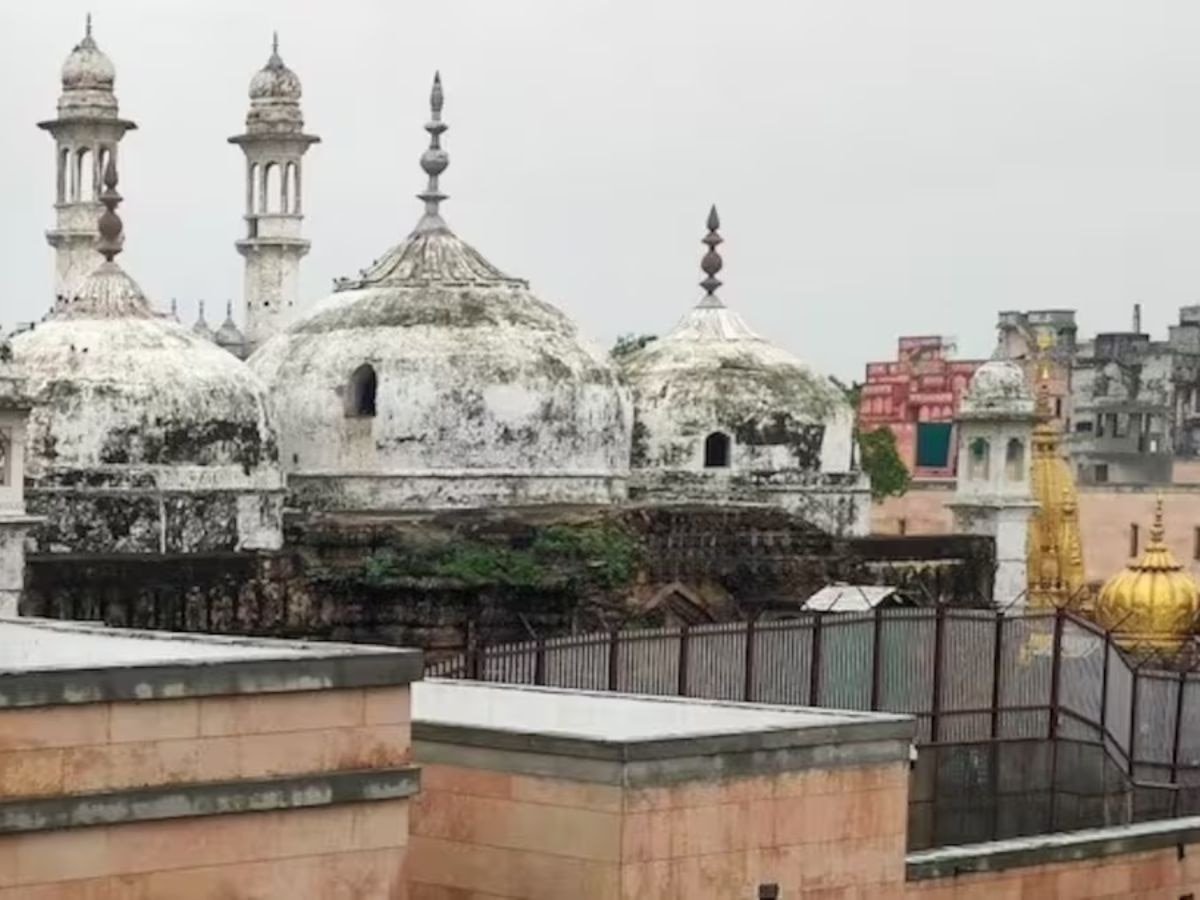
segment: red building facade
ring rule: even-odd
[[[954,346],[940,336],[911,336],[899,338],[897,360],[867,363],[866,379],[861,390],[858,420],[859,429],[864,432],[887,426],[894,433],[901,458],[915,477],[952,477],[955,469],[956,441],[954,422],[962,398],[976,369],[983,364],[984,360],[953,360],[949,358]]]

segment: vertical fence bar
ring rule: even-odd
[[[879,709],[881,692],[882,668],[882,642],[881,638],[883,617],[882,606],[875,606],[873,621],[872,656],[872,668],[870,700],[870,708],[873,712]]]
[[[677,694],[681,697],[688,696],[690,633],[689,626],[685,623],[680,627],[679,638],[677,673]]]
[[[1109,673],[1111,646],[1111,633],[1106,629],[1105,633],[1102,661],[1102,670],[1100,704],[1100,717],[1099,721],[1101,742],[1106,741],[1108,734],[1108,705]]]
[[[815,707],[820,705],[820,675],[822,644],[822,628],[823,614],[818,612],[814,615],[811,648],[809,697],[809,705]]]
[[[1053,637],[1051,678],[1049,703],[1050,713],[1050,719],[1048,725],[1048,738],[1053,741],[1057,739],[1058,735],[1060,684],[1063,630],[1064,626],[1064,611],[1059,607],[1055,613]]]
[[[543,686],[546,682],[546,645],[544,637],[538,637],[535,646],[534,669],[534,684],[538,686]]]
[[[1140,666],[1135,666],[1133,670],[1131,692],[1128,756],[1127,766],[1130,777],[1134,775],[1135,756],[1137,732]]]
[[[946,612],[944,605],[939,604],[936,609],[934,644],[933,652],[934,662],[931,705],[931,742],[935,744],[940,740],[941,686],[944,662],[944,639]]]
[[[608,644],[609,645],[608,664],[608,690],[613,692],[617,691],[619,683],[619,657],[620,633],[618,629],[614,629],[610,632]]]
[[[745,633],[745,646],[743,696],[744,701],[749,702],[753,701],[753,690],[755,670],[756,617],[752,617],[746,622]]]
[[[1180,791],[1178,781],[1179,760],[1181,747],[1181,725],[1184,709],[1184,697],[1186,682],[1186,673],[1180,672],[1178,676],[1177,691],[1171,765],[1171,782],[1174,787],[1172,794],[1172,816],[1178,816],[1178,804]]]
[[[996,624],[994,636],[993,657],[993,674],[991,690],[990,738],[995,741],[999,738],[1000,726],[1000,719],[1001,683],[1003,659],[1004,615],[999,610],[996,614]]]

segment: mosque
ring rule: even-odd
[[[299,267],[311,244],[304,235],[305,155],[320,139],[305,129],[300,78],[284,64],[276,38],[266,65],[251,78],[244,131],[229,139],[245,155],[245,232],[234,244],[244,261],[243,328],[230,305],[215,331],[201,315],[190,329],[147,296],[116,260],[126,236],[118,211],[121,142],[137,126],[121,114],[115,90],[116,68],[96,42],[89,17],[85,35],[63,63],[57,115],[39,125],[55,141],[55,221],[46,235],[55,257],[53,301],[42,320],[12,336],[8,363],[28,409],[27,422],[5,439],[22,444],[26,542],[32,554],[62,556],[251,554],[282,547],[285,516],[400,515],[421,511],[699,502],[784,508],[835,534],[862,534],[868,519],[869,485],[853,460],[853,410],[835,384],[757,334],[717,297],[720,242],[716,210],[708,219],[702,300],[670,334],[618,362],[589,343],[567,315],[457,235],[444,218],[441,182],[448,166],[442,80],[435,75],[430,99],[429,146],[419,160],[427,180],[414,228],[355,276],[335,279],[332,295],[309,303],[299,298]]]
[[[455,233],[445,218],[444,90],[434,76],[422,169],[427,178],[415,227],[355,276],[335,279],[331,295],[311,303],[299,298],[299,267],[310,246],[303,233],[304,156],[321,139],[305,131],[300,78],[284,64],[276,39],[266,65],[252,77],[244,131],[228,140],[245,154],[245,233],[234,244],[244,261],[243,328],[230,305],[215,331],[201,315],[190,329],[153,302],[116,260],[125,240],[118,189],[120,143],[137,126],[119,113],[113,62],[98,48],[90,22],[64,64],[56,118],[40,123],[56,143],[55,223],[46,236],[55,254],[53,302],[43,320],[11,337],[0,360],[0,438],[5,466],[0,487],[0,601],[15,606],[24,548],[42,560],[252,557],[285,547],[285,523],[407,516],[441,511],[705,506],[783,509],[833,536],[867,532],[871,492],[854,459],[854,409],[837,386],[758,334],[720,298],[720,219],[714,207],[708,215],[700,301],[664,336],[616,358],[597,350],[560,309],[537,296],[527,280],[505,272]],[[953,504],[957,534],[982,536],[995,545],[993,601],[1075,609],[1126,635],[1130,646],[1173,647],[1200,622],[1200,591],[1163,545],[1161,513],[1143,557],[1095,593],[1084,584],[1077,500],[1050,409],[1044,370],[1034,398],[1020,366],[998,358],[977,369],[961,408],[959,474]]]

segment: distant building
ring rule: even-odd
[[[859,403],[858,422],[861,432],[886,427],[894,432],[901,458],[916,477],[953,477],[955,470],[955,420],[964,394],[976,369],[983,364],[983,360],[951,360],[953,345],[948,339],[937,336],[912,336],[899,338],[897,360],[868,363]]]

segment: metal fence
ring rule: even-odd
[[[989,611],[940,607],[879,609],[864,614],[813,614],[791,620],[616,631],[480,647],[430,665],[430,676],[571,688],[903,713],[916,716],[918,745],[960,744],[1057,739],[1100,746],[1130,781],[1153,786],[1200,786],[1200,673],[1166,670],[1135,661],[1119,649],[1110,635],[1090,622],[1063,611],[1014,615]]]

